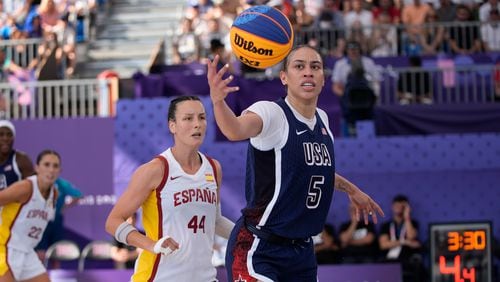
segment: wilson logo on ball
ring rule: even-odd
[[[230,39],[232,51],[242,63],[255,68],[259,68],[263,69],[274,65],[278,63],[287,56],[291,49],[294,41],[293,29],[287,17],[277,9],[264,5],[258,5],[250,8],[242,12],[234,21],[230,31]]]
[[[241,36],[237,33],[235,33],[234,39],[234,43],[235,45],[240,47],[244,50],[248,51],[252,53],[267,56],[273,56],[273,50],[271,49],[260,48],[256,47],[254,42],[249,40],[246,40]]]

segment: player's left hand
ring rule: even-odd
[[[360,190],[361,189],[356,189],[355,193],[349,194],[349,198],[356,211],[356,217],[358,221],[361,220],[361,214],[363,215],[364,223],[368,224],[370,216],[373,222],[377,224],[378,220],[377,213],[381,216],[385,216],[384,212],[378,204],[369,196],[365,193]]]

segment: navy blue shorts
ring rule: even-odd
[[[246,228],[241,218],[236,224],[231,234],[228,244],[226,255],[226,266],[228,273],[228,281],[281,281],[292,282],[296,281],[305,282],[317,282],[317,264],[314,251],[314,246],[312,240],[305,241],[301,244],[279,244],[270,242],[256,237]]]

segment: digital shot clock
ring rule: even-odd
[[[446,223],[430,224],[429,228],[430,236],[431,282],[492,282],[491,236],[491,222],[461,222],[459,223]]]

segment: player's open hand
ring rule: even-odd
[[[355,193],[349,195],[352,204],[356,210],[356,217],[358,221],[361,219],[361,215],[363,215],[364,223],[368,224],[370,216],[373,222],[377,224],[378,220],[377,214],[385,216],[384,212],[378,204],[369,196],[365,193],[358,189],[357,189]]]
[[[210,96],[213,104],[222,101],[226,98],[229,93],[234,92],[239,90],[239,87],[235,86],[229,86],[228,84],[234,79],[234,75],[230,75],[225,78],[223,77],[227,72],[229,67],[226,63],[220,70],[217,70],[217,65],[220,59],[218,55],[216,55],[213,61],[207,60],[207,76],[208,82],[210,89]]]

